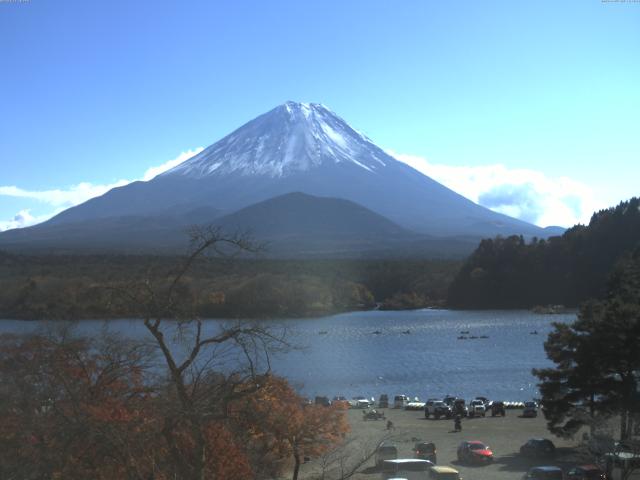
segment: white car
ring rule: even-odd
[[[485,417],[486,413],[486,407],[484,401],[479,399],[473,399],[469,404],[468,408],[470,417],[479,416]]]
[[[359,396],[349,400],[349,402],[350,408],[365,409],[369,408],[371,406],[371,402],[367,399],[365,397]]]
[[[434,464],[428,460],[416,459],[399,459],[385,460],[382,465],[382,480],[388,480],[400,478],[410,480],[429,480],[429,476],[430,468],[434,466]]]
[[[396,395],[394,398],[394,404],[393,408],[399,409],[404,409],[410,401],[409,397],[405,395]]]

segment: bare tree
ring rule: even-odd
[[[236,321],[223,323],[206,324],[198,315],[195,307],[196,299],[186,284],[187,275],[197,262],[205,259],[208,254],[232,256],[245,252],[255,252],[259,249],[244,235],[228,235],[216,228],[195,228],[191,231],[192,247],[180,267],[163,278],[155,277],[114,290],[136,306],[146,328],[160,352],[168,373],[167,387],[170,391],[170,400],[165,406],[162,433],[178,478],[192,480],[212,479],[216,475],[208,465],[215,460],[208,448],[207,427],[212,421],[222,421],[227,418],[229,405],[242,396],[250,395],[260,388],[259,377],[270,371],[270,354],[287,347],[284,329],[272,330],[257,322]]]
[[[317,459],[315,463],[318,465],[320,472],[312,478],[315,480],[346,480],[352,477],[366,465],[374,456],[378,448],[382,443],[394,440],[395,435],[385,434],[377,440],[373,441],[362,442],[356,437],[351,438],[343,444],[326,452]]]

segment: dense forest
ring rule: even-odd
[[[312,316],[357,309],[382,308],[416,308],[444,304],[448,287],[460,266],[456,261],[402,260],[287,260],[232,258],[201,258],[191,269],[184,285],[201,316],[209,317],[242,318],[300,316]],[[0,252],[0,318],[33,319],[113,318],[135,316],[136,312],[111,294],[116,289],[126,289],[130,283],[148,280],[160,285],[183,261],[182,257],[115,255],[19,255]]]
[[[615,264],[620,261],[640,243],[640,198],[634,198],[615,207],[597,212],[592,217],[588,226],[578,225],[568,230],[561,237],[552,237],[547,240],[532,239],[529,243],[519,236],[483,240],[475,251],[464,264],[451,285],[448,294],[448,305],[458,308],[529,308],[539,305],[562,305],[574,307],[589,298],[602,298],[606,293],[606,281]]]

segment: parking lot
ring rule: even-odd
[[[521,418],[521,410],[508,410],[505,417],[482,417],[462,420],[462,432],[455,432],[453,420],[441,419],[424,419],[424,412],[393,409],[383,409],[386,419],[363,421],[362,410],[352,409],[348,414],[352,430],[348,437],[348,445],[343,453],[348,455],[351,464],[373,450],[381,440],[397,445],[399,457],[412,458],[414,444],[419,441],[431,441],[437,445],[437,464],[454,466],[465,480],[496,480],[521,479],[530,466],[545,465],[556,465],[566,469],[577,464],[591,463],[585,449],[580,447],[580,439],[565,440],[552,436],[547,430],[544,418],[540,415],[536,418]],[[457,447],[462,440],[479,440],[490,446],[494,453],[495,459],[491,464],[482,466],[471,466],[458,463],[456,456]],[[519,454],[519,447],[532,437],[550,438],[556,446],[556,457],[551,460],[535,460],[523,458]],[[352,478],[356,480],[378,480],[382,475],[371,457]],[[321,468],[317,461],[303,465],[302,475],[308,478],[318,473]],[[392,420],[395,429],[387,431],[386,420]]]

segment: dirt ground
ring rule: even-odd
[[[348,445],[330,458],[312,461],[302,466],[301,473],[302,478],[317,478],[322,471],[323,460],[328,470],[334,469],[333,473],[325,478],[333,478],[341,463],[348,467],[375,450],[376,445],[383,440],[393,443],[399,448],[399,458],[413,458],[412,449],[416,441],[430,441],[435,443],[437,448],[437,464],[454,466],[465,480],[507,480],[520,479],[530,467],[540,465],[556,465],[565,469],[577,464],[592,463],[578,440],[565,440],[552,436],[547,430],[544,418],[540,415],[536,418],[521,418],[519,410],[507,410],[506,418],[489,416],[462,420],[462,432],[453,432],[453,420],[425,419],[423,411],[409,411],[383,408],[387,420],[392,420],[395,429],[386,431],[386,420],[362,421],[362,410],[350,410],[348,414],[352,430],[348,437]],[[471,466],[460,464],[456,458],[457,445],[464,440],[479,440],[490,446],[496,458],[492,464],[483,466]],[[557,456],[552,460],[530,460],[519,456],[519,449],[529,438],[550,438],[557,447]],[[374,466],[374,458],[369,458],[351,478],[355,480],[379,480],[382,473]],[[635,474],[632,478],[639,479]]]

